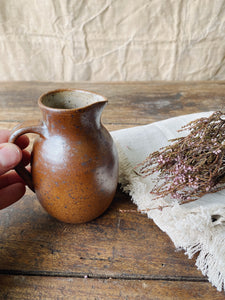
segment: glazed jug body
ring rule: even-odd
[[[118,159],[115,145],[109,133],[102,124],[101,119],[102,110],[107,102],[105,98],[99,95],[84,91],[72,90],[58,90],[43,95],[39,100],[39,104],[43,117],[43,123],[39,135],[33,144],[31,174],[32,178],[33,188],[41,204],[49,214],[61,221],[69,223],[81,223],[89,221],[101,215],[109,206],[115,194],[118,177]]]

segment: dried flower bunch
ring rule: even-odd
[[[188,130],[191,132],[186,136],[171,140],[171,144],[157,151],[150,154],[143,163],[138,166],[139,170],[139,174],[145,177],[157,172],[159,173],[158,179],[151,193],[155,194],[156,198],[164,197],[168,195],[177,200],[181,204],[195,200],[207,193],[217,192],[225,187],[225,115],[222,111],[217,111],[207,118],[201,118],[191,122],[179,131]]]

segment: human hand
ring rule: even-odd
[[[27,136],[22,136],[17,139],[16,144],[8,143],[9,134],[10,134],[8,130],[0,130],[0,210],[12,204],[20,199],[24,195],[25,191],[25,184],[18,174],[14,171],[12,169],[22,160],[25,166],[29,163],[30,159],[30,154],[24,149],[29,145],[29,140]]]

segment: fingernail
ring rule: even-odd
[[[19,149],[16,145],[9,143],[5,143],[0,145],[0,163],[1,167],[6,168],[12,168],[17,165],[20,161],[22,157],[21,151]]]

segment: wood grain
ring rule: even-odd
[[[69,225],[58,222],[49,216],[42,208],[33,193],[28,191],[22,200],[0,212],[0,275],[0,299],[136,299],[225,299],[224,294],[218,292],[196,268],[194,259],[189,260],[182,251],[175,253],[173,244],[166,234],[159,230],[157,226],[143,214],[137,211],[129,196],[123,193],[118,186],[115,199],[105,214],[90,223],[78,225]],[[103,122],[110,131],[140,125],[183,114],[223,109],[225,101],[225,82],[169,83],[156,82],[134,83],[72,83],[8,82],[0,84],[0,128],[12,128],[19,122],[31,119],[37,119],[41,117],[37,104],[37,99],[42,93],[59,88],[78,88],[97,92],[108,97],[109,102],[103,114]],[[88,279],[83,278],[88,275]]]
[[[175,252],[171,241],[155,224],[144,215],[137,212],[134,204],[130,203],[130,198],[119,190],[111,206],[105,214],[93,221],[82,225],[70,225],[61,223],[50,217],[40,206],[34,195],[25,196],[21,201],[4,210],[0,211],[0,257],[8,257],[0,262],[0,270],[16,274],[20,271],[24,274],[36,274],[68,276],[83,276],[87,274],[89,277],[134,279],[155,279],[164,278],[180,280],[184,278],[193,279],[204,279],[194,265],[194,261],[187,260],[182,252]]]
[[[24,82],[20,83],[1,83],[0,98],[1,108],[4,108],[4,112],[0,116],[0,121],[12,122],[13,121],[22,121],[26,115],[26,119],[40,118],[40,113],[37,107],[37,100],[42,93],[62,87],[67,88],[74,88],[90,90],[104,95],[108,98],[109,102],[107,109],[105,109],[103,117],[104,123],[108,124],[112,124],[120,126],[121,124],[136,125],[144,124],[171,117],[195,112],[216,110],[224,108],[225,98],[225,82],[175,83],[114,83],[110,84],[104,83],[49,83]]]
[[[220,293],[215,290],[215,288],[211,288],[209,283],[203,282],[190,282],[155,280],[126,280],[104,279],[76,278],[67,277],[65,278],[57,277],[23,276],[18,276],[2,275],[0,278],[0,299],[17,299],[19,300],[42,299],[46,300],[51,299],[65,300],[80,299],[96,300],[103,299],[112,299],[116,300],[120,299],[133,300],[144,299],[142,300],[153,299],[161,300],[182,299],[194,300],[203,299],[212,299],[217,300],[222,299]]]

